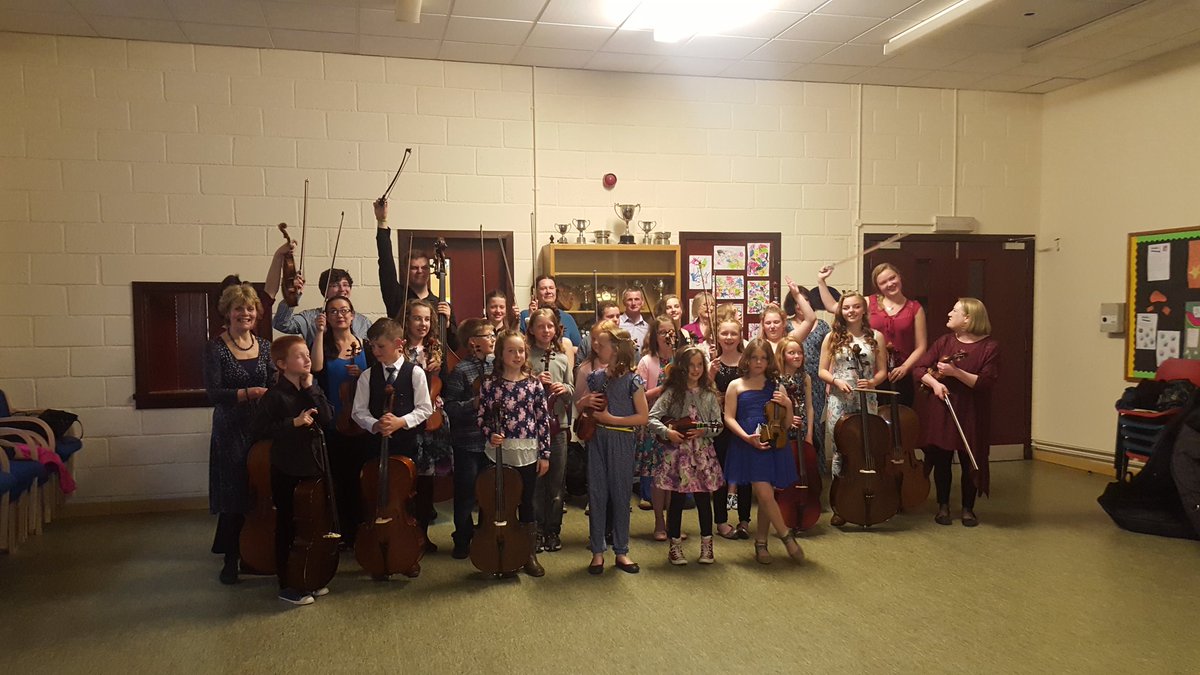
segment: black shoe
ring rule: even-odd
[[[546,552],[555,552],[562,549],[562,544],[560,536],[558,533],[549,533],[544,536],[543,547]]]
[[[225,554],[223,559],[224,563],[219,575],[219,579],[222,584],[231,585],[238,583],[239,567],[239,556],[232,554]]]
[[[426,553],[434,553],[438,552],[439,548],[435,543],[430,540],[426,539],[424,547]]]
[[[463,545],[455,544],[452,551],[452,558],[460,560],[469,558],[470,553],[470,549],[469,545]]]
[[[598,564],[589,564],[587,570],[590,575],[601,575],[604,570],[604,563],[602,562]]]
[[[640,567],[637,562],[622,563],[616,560],[615,565],[618,569],[630,574],[636,574],[640,572]]]

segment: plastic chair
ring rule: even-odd
[[[1144,463],[1149,457],[1160,433],[1183,409],[1177,407],[1161,411],[1139,410],[1118,410],[1118,421],[1115,466],[1117,480],[1126,480],[1132,476],[1128,468],[1131,458]],[[1200,360],[1173,358],[1164,361],[1157,369],[1155,380],[1162,381],[1187,380],[1200,388]]]

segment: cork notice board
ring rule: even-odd
[[[1200,359],[1200,228],[1179,229],[1129,233],[1128,247],[1126,358],[1125,379],[1130,380],[1153,379],[1159,364],[1168,358]]]

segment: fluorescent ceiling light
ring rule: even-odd
[[[644,0],[623,25],[621,29],[645,30],[652,29],[656,42],[677,42],[699,34],[718,34],[748,24],[776,5],[778,0]],[[628,1],[614,0],[617,4],[628,5]]]
[[[995,0],[959,0],[891,38],[884,46],[884,55],[892,55],[909,46],[914,42],[938,31],[950,24],[992,3]]]
[[[420,17],[422,5],[422,0],[396,0],[396,7],[395,14],[397,22],[420,23]]]

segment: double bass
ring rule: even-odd
[[[496,463],[480,474],[476,482],[476,498],[479,506],[481,524],[471,540],[469,556],[473,565],[483,573],[497,576],[515,574],[529,561],[533,548],[533,542],[528,531],[518,522],[518,511],[523,489],[521,475],[513,468],[503,464],[503,442],[496,450]],[[504,431],[507,421],[501,404],[497,403],[491,412],[496,429]]]
[[[797,478],[792,485],[775,491],[776,499],[787,527],[794,532],[806,531],[816,524],[820,518],[822,485],[815,447],[803,438],[797,428],[797,438],[792,441],[793,457],[797,467]],[[783,385],[792,402],[794,411],[799,404],[799,385],[794,379]]]
[[[333,492],[333,482],[330,473],[328,454],[323,432],[315,425],[310,429],[318,441],[320,452],[318,459],[325,475],[319,478],[301,481],[296,487],[293,494],[295,533],[288,558],[285,573],[285,583],[289,587],[306,592],[311,592],[326,587],[336,574],[340,556],[338,548],[341,540],[340,527]]]
[[[389,437],[381,435],[378,463],[365,465],[360,476],[363,511],[366,519],[359,527],[355,545],[355,557],[364,570],[377,579],[399,573],[411,577],[419,576],[419,563],[425,551],[425,537],[415,519],[408,511],[408,502],[413,497],[416,469],[412,459],[401,455],[393,456],[389,455]],[[393,410],[395,390],[389,384],[385,389],[385,410]]]
[[[456,353],[446,348],[447,317],[437,312],[437,335],[430,340],[428,360],[440,362],[439,372],[428,373],[427,376],[431,400],[436,401],[442,391],[441,369],[452,370],[460,360]],[[447,245],[443,237],[438,237],[434,244],[435,253],[432,263],[432,271],[438,280],[435,308],[445,301],[444,296],[447,270],[445,252]],[[435,431],[441,428],[444,422],[444,411],[438,406],[426,421],[426,431]]]
[[[859,401],[859,412],[844,415],[835,425],[834,436],[837,448],[843,457],[841,474],[835,481],[835,487],[831,490],[833,511],[847,522],[866,527],[885,522],[897,513],[899,506],[899,492],[895,480],[884,474],[891,450],[888,425],[881,416],[868,412],[868,393],[891,393],[855,387]],[[857,345],[853,345],[851,360],[858,380],[866,369],[860,360],[863,355]]]

